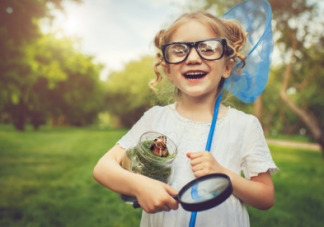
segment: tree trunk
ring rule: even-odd
[[[324,159],[324,134],[322,131],[320,138],[317,140],[322,149],[322,154]]]
[[[51,116],[50,119],[50,124],[52,130],[57,124],[57,120],[55,116]]]
[[[273,116],[274,114],[270,112],[266,114],[266,120],[265,124],[263,128],[264,132],[265,135],[269,135],[270,131],[270,127],[272,123]]]
[[[297,47],[297,42],[296,38],[291,37],[292,39],[292,52],[290,57],[290,61],[286,68],[284,75],[284,78],[283,85],[280,92],[280,96],[281,98],[293,112],[299,116],[301,120],[305,123],[307,127],[311,132],[314,137],[321,147],[324,158],[324,136],[320,128],[316,118],[306,110],[298,106],[291,100],[290,99],[286,92],[288,88],[289,81],[291,74],[291,72],[293,61]]]
[[[299,131],[300,130],[298,130],[301,124],[301,122],[300,120],[294,124],[290,124],[290,123],[287,119],[284,112],[284,108],[281,108],[280,111],[280,120],[283,122],[284,126],[282,130],[282,133],[286,134],[291,135]]]
[[[323,158],[324,156],[324,137],[323,133],[322,133],[316,118],[310,114],[305,110],[299,107],[289,99],[289,98],[285,91],[281,91],[280,94],[280,96],[282,99],[294,113],[296,113],[305,124],[321,147],[323,154]]]
[[[262,125],[263,125],[262,118],[262,107],[263,109],[262,95],[260,95],[254,103],[254,106],[253,115],[258,118],[258,119],[261,124]]]
[[[24,131],[25,129],[25,118],[26,118],[25,114],[26,110],[24,102],[22,97],[20,97],[19,102],[16,106],[14,104],[13,109],[13,113],[12,113],[14,125],[16,129],[16,130],[20,131]]]

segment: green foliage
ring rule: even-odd
[[[115,130],[101,131],[88,128],[66,129],[58,128],[51,130],[41,126],[40,131],[33,131],[28,126],[25,133],[16,132],[11,125],[0,125],[0,192],[2,197],[0,201],[0,226],[16,227],[33,226],[68,226],[72,227],[77,226],[139,226],[141,215],[141,209],[134,210],[132,206],[122,202],[118,194],[108,190],[96,182],[92,176],[92,170],[99,159],[121,136],[125,134],[127,130]],[[324,167],[320,152],[274,146],[270,146],[273,158],[280,170],[272,176],[276,190],[274,207],[267,211],[261,211],[248,207],[250,215],[251,226],[321,226],[323,222],[324,196],[322,192]]]
[[[22,46],[24,54],[18,59],[20,62],[12,70],[4,71],[2,81],[3,93],[2,106],[4,111],[10,113],[17,127],[29,120],[37,128],[39,124],[45,123],[45,119],[49,116],[54,116],[65,115],[70,124],[77,125],[90,124],[102,108],[103,87],[99,79],[100,65],[96,65],[92,62],[92,58],[81,54],[73,48],[73,41],[67,38],[57,39],[50,35],[42,35],[41,38],[36,39],[34,43]]]
[[[124,71],[114,72],[109,75],[106,88],[107,90],[106,103],[108,111],[117,116],[120,120],[120,124],[125,127],[130,127],[144,114],[142,113],[151,107],[151,106],[156,104],[165,103],[164,99],[159,100],[149,86],[150,81],[156,78],[153,68],[153,57],[149,56],[143,56],[140,60],[132,61],[125,65]]]
[[[321,34],[317,33],[312,27],[312,23],[308,23],[311,21],[314,21],[318,19],[319,11],[318,2],[313,1],[301,0],[289,0],[285,1],[275,0],[269,0],[270,4],[272,8],[273,15],[273,19],[274,33],[278,37],[276,41],[279,47],[284,55],[290,54],[284,51],[291,50],[292,43],[291,34],[295,34],[293,35],[302,42],[298,44],[298,49],[302,51],[307,49],[307,44],[304,39],[305,39],[311,42],[315,42],[312,39]],[[318,25],[322,24],[323,20],[319,20]]]
[[[0,19],[0,49],[1,53],[0,60],[0,117],[9,115],[13,123],[18,130],[24,130],[24,125],[28,122],[32,123],[36,129],[50,117],[57,117],[63,114],[71,125],[82,125],[92,123],[97,114],[102,108],[103,87],[99,80],[100,65],[93,64],[91,57],[83,55],[73,48],[74,40],[66,38],[56,39],[54,34],[43,35],[39,29],[38,20],[45,17],[52,19],[51,9],[56,8],[62,10],[62,0],[39,1],[35,0],[25,1],[12,0],[12,1],[5,0],[0,3],[1,14]],[[81,0],[72,0],[78,2]]]
[[[102,82],[99,79],[99,73],[102,66],[93,64],[91,57],[83,55],[73,48],[73,41],[66,39],[59,40],[57,39],[53,39],[53,49],[49,48],[48,55],[48,59],[43,58],[44,62],[54,63],[49,59],[54,59],[58,62],[53,65],[58,66],[56,70],[61,70],[65,76],[60,79],[54,73],[54,78],[46,77],[34,85],[39,89],[42,89],[44,82],[47,88],[44,95],[44,101],[50,102],[46,109],[49,110],[52,116],[57,116],[62,115],[66,116],[69,122],[74,125],[83,125],[91,123],[98,113],[103,107],[102,101],[104,95]],[[56,78],[57,82],[53,82]],[[46,45],[47,48],[50,45]]]
[[[131,160],[132,163],[130,171],[137,173],[140,173],[151,178],[167,183],[169,177],[171,173],[171,165],[168,164],[169,160],[174,158],[176,153],[170,155],[169,153],[167,157],[160,157],[152,153],[150,149],[151,146],[154,141],[153,140],[149,141],[144,141],[142,144],[142,151],[137,150],[140,149],[136,146],[127,150],[126,153],[127,157]]]

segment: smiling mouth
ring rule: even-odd
[[[193,80],[196,79],[200,79],[207,75],[207,73],[201,72],[187,72],[189,73],[185,73],[184,76],[185,78]]]

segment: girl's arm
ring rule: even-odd
[[[101,184],[109,189],[118,193],[135,196],[143,209],[148,213],[153,213],[161,211],[168,211],[171,209],[177,210],[178,206],[178,202],[169,195],[175,195],[179,192],[169,185],[142,175],[133,173],[122,168],[121,165],[122,158],[126,151],[126,150],[118,145],[115,145],[112,149],[105,154],[98,162],[93,171],[94,178]]]
[[[233,194],[245,203],[255,208],[263,210],[269,209],[273,206],[274,202],[274,186],[269,172],[261,173],[257,176],[251,178],[251,180],[246,179],[235,173],[227,169],[220,165],[210,153],[211,152],[203,151],[201,152],[191,153],[187,153],[187,155],[191,160],[192,169],[196,177],[200,177],[208,174],[215,173],[222,173],[227,175],[230,177],[233,188]]]

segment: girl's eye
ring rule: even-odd
[[[173,45],[172,48],[172,53],[175,54],[186,54],[187,52],[187,46],[182,44],[175,44],[177,45]]]
[[[203,55],[207,57],[207,56],[211,58],[219,58],[222,53],[222,47],[220,42],[216,41],[207,41],[200,43],[198,47],[199,48],[199,52]]]
[[[210,48],[206,47],[208,48],[200,48],[199,50],[202,52],[215,52],[215,49]]]
[[[215,45],[215,43],[201,43],[199,46],[199,50],[202,52],[215,52],[218,47],[219,46]]]
[[[174,49],[174,52],[180,54],[186,52],[183,50]]]

